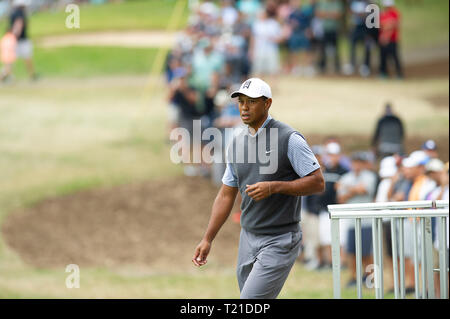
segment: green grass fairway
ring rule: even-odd
[[[66,34],[82,32],[101,31],[136,30],[165,30],[176,3],[182,1],[184,10],[181,20],[177,22],[177,29],[184,28],[188,17],[187,0],[134,0],[130,1],[107,3],[103,5],[96,5],[88,4],[80,5],[80,29],[68,29],[65,25],[66,19],[69,13],[66,13],[64,7],[53,11],[48,11],[35,13],[31,18],[30,23],[30,36],[34,38],[49,35]],[[6,21],[0,22],[0,30],[4,30]]]
[[[444,0],[418,1],[397,0],[396,2],[399,6],[402,20],[401,25],[401,37],[403,49],[408,50],[417,48],[421,48],[437,46],[448,44],[449,38],[449,1]]]
[[[152,48],[133,48],[111,47],[76,47],[50,48],[36,48],[34,60],[37,71],[42,77],[47,77],[86,78],[94,76],[127,75],[144,75],[149,74],[158,49]],[[23,61],[18,61],[15,65],[15,76],[20,79],[26,77],[26,70]]]

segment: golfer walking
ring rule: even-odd
[[[277,298],[300,251],[301,232],[299,223],[300,217],[301,196],[322,192],[324,188],[324,181],[319,164],[302,135],[287,125],[272,118],[268,112],[272,103],[272,96],[270,86],[259,78],[251,78],[243,83],[238,91],[232,93],[231,98],[237,97],[242,121],[249,127],[234,137],[227,154],[227,167],[222,180],[223,184],[213,204],[210,220],[203,238],[196,248],[192,261],[197,267],[206,264],[212,242],[231,212],[238,191],[242,194],[241,215],[241,228],[237,269],[237,278],[242,299],[259,298]]]

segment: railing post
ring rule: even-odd
[[[355,222],[355,240],[356,256],[356,260],[357,292],[358,298],[360,299],[364,298],[362,296],[362,250],[361,229],[361,219],[356,217]]]
[[[433,262],[433,258],[432,251],[433,253],[432,234],[432,230],[431,217],[426,217],[425,220],[425,242],[424,242],[426,254],[425,257],[426,268],[427,272],[428,296],[429,299],[435,299],[434,283]]]
[[[380,287],[380,279],[381,279],[379,265],[379,250],[378,243],[379,245],[378,236],[378,223],[377,218],[373,218],[372,221],[372,234],[373,252],[374,266],[375,264],[374,271],[374,277],[375,291],[376,299],[381,299],[382,295]]]
[[[397,251],[398,247],[397,232],[397,218],[392,218],[391,221],[391,233],[392,249],[393,271],[394,291],[395,299],[399,299],[399,288],[398,267],[398,257]]]
[[[340,233],[339,224],[340,220],[336,218],[331,218],[331,232],[332,254],[332,259],[333,281],[333,290],[335,299],[341,299],[341,289],[340,285],[341,281],[340,275],[341,271],[340,248]]]
[[[448,274],[447,276],[448,269],[447,242],[447,231],[446,219],[447,217],[441,217],[438,219],[439,235],[439,256],[440,278],[440,295],[441,299],[448,299],[448,292],[447,288],[448,282]]]
[[[405,289],[405,267],[404,246],[404,227],[405,219],[403,218],[399,218],[399,256],[400,278],[400,298],[404,300],[406,292]]]
[[[440,281],[441,298],[448,298],[448,265],[447,226],[449,201],[433,201],[370,203],[329,205],[331,224],[333,267],[333,286],[335,298],[341,298],[341,265],[339,225],[341,219],[355,219],[355,245],[358,298],[362,298],[363,290],[362,275],[363,271],[362,266],[362,219],[367,218],[372,219],[372,233],[374,268],[375,295],[377,299],[384,298],[383,279],[383,255],[382,240],[383,236],[382,223],[382,218],[391,218],[391,224],[394,284],[395,298],[405,298],[405,288],[404,237],[405,233],[404,222],[412,220],[413,229],[415,293],[416,298],[435,298],[432,254],[431,217],[438,217],[438,222]]]
[[[377,221],[378,233],[378,246],[379,256],[380,276],[380,282],[379,280],[381,298],[384,298],[384,273],[383,252],[383,234],[382,219],[378,217]]]
[[[417,220],[415,217],[413,220],[413,235],[414,239],[413,243],[414,249],[414,268],[415,288],[415,295],[416,299],[420,299],[420,291],[419,270],[419,248],[418,241]]]
[[[426,280],[426,273],[427,269],[425,259],[426,254],[425,247],[425,222],[423,217],[420,218],[421,246],[421,260],[420,258],[422,269],[421,267],[422,285],[422,299],[427,299]]]

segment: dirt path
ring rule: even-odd
[[[58,198],[45,200],[32,208],[10,214],[2,225],[2,233],[5,242],[17,252],[25,262],[40,267],[56,267],[74,263],[79,265],[110,266],[129,264],[157,267],[178,268],[192,267],[191,259],[195,248],[203,235],[209,218],[210,210],[218,189],[207,180],[202,178],[183,178],[164,181],[154,181],[138,184],[126,185],[109,189],[96,189]],[[237,246],[240,228],[238,224],[227,222],[214,242],[214,250],[209,261],[223,265],[233,265],[237,252]]]
[[[116,31],[97,32],[50,36],[43,37],[38,40],[39,45],[46,48],[72,46],[76,45],[83,46],[113,46],[142,48],[155,47],[172,47],[176,40],[177,32],[134,30],[132,31]],[[448,60],[449,54],[449,49],[447,44],[441,46],[415,49],[402,52],[404,63],[408,65],[422,64],[438,60]]]
[[[175,42],[177,32],[153,31],[137,31],[117,32],[109,31],[107,32],[98,32],[64,35],[48,36],[40,38],[37,42],[41,47],[49,48],[53,47],[78,46],[114,46],[139,48],[158,47],[171,47]]]

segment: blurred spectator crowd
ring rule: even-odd
[[[279,74],[290,74],[304,76],[312,76],[329,72],[348,75],[359,73],[363,78],[377,73],[381,76],[388,76],[388,60],[392,58],[395,64],[398,78],[404,77],[398,53],[400,14],[393,0],[372,1],[360,0],[247,0],[194,1],[190,0],[190,15],[187,28],[180,36],[170,58],[176,60],[187,66],[198,52],[208,48],[215,57],[217,72],[222,71],[226,82],[233,82],[237,79],[241,80],[251,74],[257,76],[273,76]],[[347,63],[342,64],[341,57],[343,40],[348,40],[349,48]],[[169,62],[167,66],[168,80],[172,78],[174,66]],[[376,5],[380,14],[375,20],[372,10],[372,5]],[[190,71],[195,78],[197,71],[194,66]],[[378,66],[374,61],[373,55],[378,55]],[[375,21],[379,21],[379,27],[373,27]],[[358,53],[363,57],[358,60]],[[223,70],[230,68],[229,72]]]
[[[219,128],[232,127],[240,124],[238,108],[236,103],[229,99],[227,94],[249,77],[261,77],[276,88],[277,76],[284,75],[309,77],[330,73],[347,75],[358,74],[364,77],[376,74],[384,77],[388,76],[388,62],[392,59],[395,63],[398,78],[402,78],[403,74],[397,52],[399,16],[394,0],[370,1],[352,0],[224,0],[212,1],[189,0],[190,11],[187,27],[178,34],[176,43],[167,56],[165,67],[165,74],[169,89],[169,131],[176,127],[183,127],[191,133],[193,120],[201,120],[202,129],[214,126]],[[367,28],[366,20],[371,11],[367,10],[367,6],[374,3],[380,6],[380,28]],[[341,57],[342,49],[340,44],[344,38],[348,39],[350,49],[348,63],[342,64]],[[202,175],[209,174],[206,167],[198,169],[187,165],[185,169],[186,175]],[[379,57],[378,66],[373,60],[375,55]]]
[[[304,233],[303,242],[304,248],[301,260],[309,270],[331,270],[331,228],[327,205],[338,204],[430,200],[449,200],[449,162],[444,163],[443,158],[448,158],[448,154],[443,154],[435,141],[431,139],[424,141],[420,149],[415,150],[408,154],[405,150],[405,133],[402,121],[395,113],[392,107],[388,102],[383,115],[377,121],[373,135],[370,150],[357,151],[347,156],[342,150],[338,137],[328,137],[322,145],[313,145],[312,149],[321,165],[326,185],[324,193],[306,197],[302,204],[302,221]],[[350,276],[347,287],[356,286],[355,226],[352,219],[340,221],[340,242],[343,267],[348,267]],[[407,294],[414,293],[415,289],[414,265],[413,261],[414,255],[413,220],[404,218],[405,290]],[[361,219],[363,279],[364,284],[372,269],[372,219]],[[384,259],[390,270],[393,264],[392,255],[391,219],[386,217],[383,221],[383,231]],[[438,269],[438,225],[436,218],[432,218],[432,239],[434,243],[434,267]],[[435,278],[435,294],[439,297],[439,282],[437,272]],[[389,290],[393,292],[393,275],[387,277]],[[449,248],[449,238],[447,230],[447,251]]]
[[[303,201],[302,222],[304,231],[302,260],[309,270],[331,270],[331,241],[330,222],[327,205],[334,204],[430,200],[449,200],[449,162],[444,163],[440,158],[439,149],[434,140],[426,140],[420,148],[406,155],[402,150],[402,145],[396,152],[382,151],[376,147],[371,151],[354,152],[349,156],[343,153],[338,138],[330,137],[321,145],[311,146],[321,164],[326,184],[326,190],[321,194],[309,196]],[[341,251],[343,262],[342,266],[348,268],[350,275],[347,287],[356,286],[355,226],[353,220],[342,220],[340,236]],[[404,219],[405,286],[407,294],[414,293],[413,224],[412,219]],[[372,261],[372,219],[362,219],[362,242],[363,284],[370,274]],[[385,262],[392,268],[391,219],[386,217],[383,222]],[[435,268],[438,268],[438,233],[436,220],[432,217],[432,236],[434,244],[434,256]],[[439,296],[439,280],[435,277],[436,289],[435,293]],[[394,117],[391,113],[380,119],[379,123],[385,123],[386,117]],[[392,273],[388,287],[393,292]],[[377,127],[374,140],[382,129]],[[447,234],[447,251],[449,246],[449,239]]]

